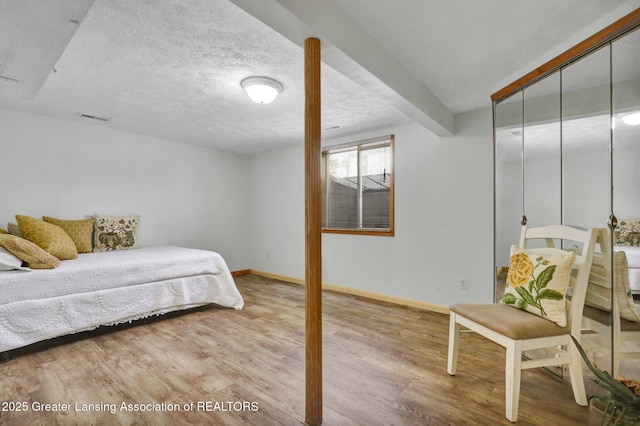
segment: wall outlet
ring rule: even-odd
[[[462,277],[460,280],[460,290],[469,290],[469,285],[468,280],[466,277]]]
[[[268,262],[270,259],[270,254],[271,253],[267,252],[265,257]]]

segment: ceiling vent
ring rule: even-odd
[[[107,118],[96,116],[91,115],[87,114],[80,114],[80,117],[95,120],[105,122],[110,122],[111,120],[111,118]]]
[[[18,82],[18,80],[8,77],[1,75],[0,74],[0,79],[4,81],[6,81],[16,83]]]
[[[323,131],[330,131],[337,130],[343,128],[343,126],[338,124],[334,125],[326,126],[320,129]]]

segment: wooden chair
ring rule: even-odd
[[[612,374],[615,378],[619,373],[621,359],[640,359],[640,351],[626,350],[625,343],[632,341],[640,341],[640,321],[622,318],[621,313],[620,298],[624,302],[625,294],[630,291],[628,265],[625,252],[614,252],[614,293],[612,298],[611,267],[611,248],[608,230],[599,228],[597,238],[600,251],[594,254],[592,267],[589,279],[583,316],[583,331],[590,330],[606,336],[611,336],[611,348],[607,345],[594,345],[607,353],[611,352],[612,362]]]
[[[577,268],[575,279],[571,279],[573,286],[571,303],[567,303],[567,325],[562,327],[547,319],[502,303],[486,304],[458,304],[450,307],[450,326],[448,360],[448,373],[455,376],[462,327],[478,333],[506,348],[505,384],[506,388],[506,418],[513,422],[517,421],[521,374],[522,369],[569,364],[569,371],[575,400],[579,405],[586,406],[587,402],[582,373],[582,359],[570,336],[580,340],[582,315],[587,285],[596,238],[595,230],[583,230],[562,225],[553,225],[535,228],[522,227],[520,247],[525,248],[532,239],[543,239],[548,246],[553,246],[554,240],[577,242],[583,246],[580,254],[576,256],[573,267]],[[541,359],[522,360],[524,350],[545,349],[554,353],[552,357]]]

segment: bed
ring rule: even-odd
[[[161,246],[125,250],[80,254],[77,259],[64,261],[56,269],[0,271],[0,354],[8,351],[52,338],[89,330],[105,325],[115,325],[165,313],[212,304],[241,310],[244,303],[226,263],[220,254],[210,251],[171,246]]]

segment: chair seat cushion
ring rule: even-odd
[[[570,329],[568,326],[562,327],[553,322],[529,312],[513,308],[501,303],[493,304],[456,304],[450,307],[450,311],[462,316],[496,332],[515,340],[521,340],[560,335],[566,334],[570,334]]]

